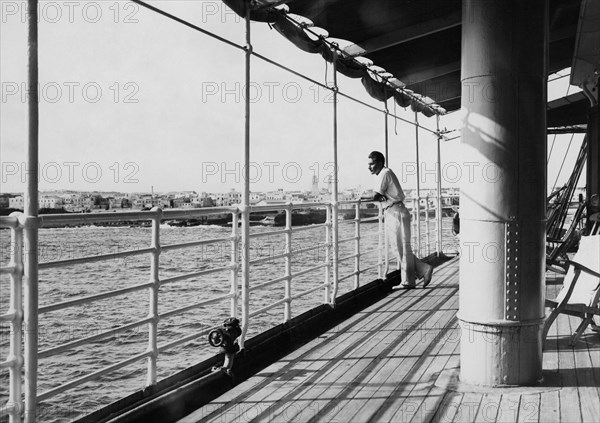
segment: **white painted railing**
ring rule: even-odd
[[[418,198],[424,201],[424,205],[420,206],[417,197],[407,199],[405,203],[410,204],[412,218],[411,220],[412,226],[411,235],[415,254],[420,257],[425,257],[435,253],[454,253],[454,251],[444,251],[450,245],[443,245],[443,237],[444,229],[450,229],[443,226],[443,212],[442,205],[443,199],[449,199],[456,198],[456,196],[439,196],[431,197],[427,194]],[[431,200],[435,200],[437,204],[434,208],[431,204]],[[419,216],[417,219],[417,211],[419,211]],[[421,227],[418,231],[417,224]]]

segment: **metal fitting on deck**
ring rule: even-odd
[[[237,338],[241,335],[242,331],[239,320],[236,318],[231,317],[224,320],[222,327],[212,329],[208,335],[208,340],[211,346],[220,348],[220,352],[224,352],[225,356],[223,365],[219,367],[213,367],[212,371],[222,371],[231,376],[231,371],[233,364],[234,354],[240,350],[239,344],[237,342]]]

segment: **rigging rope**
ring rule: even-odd
[[[548,155],[547,162],[547,166],[550,160],[553,149],[557,134],[555,132],[553,139],[550,150]]]
[[[556,187],[556,185],[557,183],[563,167],[567,156],[569,151],[570,151],[570,147],[573,140],[574,134],[574,132],[571,136],[567,150],[563,158],[562,163],[559,170],[555,181],[553,185],[553,191]]]
[[[576,186],[581,176],[582,170],[586,160],[587,144],[587,137],[584,137],[573,170],[567,183],[556,194],[556,201],[552,204],[548,204],[548,215],[546,225],[548,235],[555,238],[561,236],[561,232],[568,214],[571,201],[575,192]],[[554,193],[547,199],[550,201],[554,195]]]

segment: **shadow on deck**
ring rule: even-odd
[[[179,421],[182,422],[245,422],[254,421],[277,422],[468,422],[600,422],[600,340],[597,334],[588,331],[574,348],[568,347],[569,335],[578,324],[576,317],[560,316],[549,333],[544,352],[544,383],[534,387],[467,390],[456,382],[459,363],[459,329],[456,317],[458,306],[458,260],[454,259],[436,268],[432,285],[426,289],[396,290],[297,349]],[[553,297],[560,285],[548,284],[548,295]]]

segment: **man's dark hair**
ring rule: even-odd
[[[381,152],[377,151],[373,151],[369,154],[368,158],[371,159],[373,159],[375,162],[385,164],[385,158],[383,154]]]

